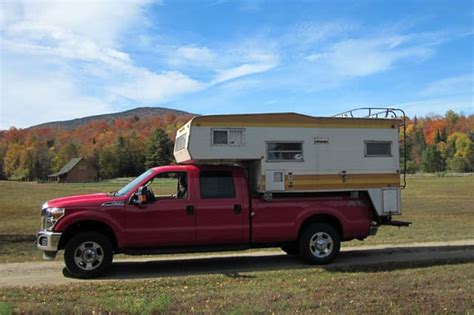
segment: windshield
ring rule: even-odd
[[[121,196],[125,195],[133,189],[137,185],[147,177],[152,174],[152,170],[148,170],[136,178],[119,190],[113,195],[117,196]]]

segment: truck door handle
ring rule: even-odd
[[[240,214],[242,209],[241,210],[241,205],[237,204],[235,205],[234,206],[234,211],[236,214]]]
[[[189,205],[186,207],[186,211],[187,215],[194,215],[194,206],[190,205]]]

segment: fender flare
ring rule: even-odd
[[[99,212],[90,210],[81,211],[72,213],[62,218],[58,221],[56,226],[54,227],[54,231],[60,232],[64,232],[73,225],[81,222],[88,221],[93,221],[98,222],[107,226],[111,229],[117,242],[117,247],[120,248],[124,238],[123,235],[124,234],[118,223],[113,220],[110,220],[110,217]]]
[[[336,226],[340,233],[341,239],[343,238],[345,229],[346,222],[345,218],[341,215],[340,211],[330,208],[316,209],[309,207],[300,212],[296,219],[297,229],[297,239],[301,231],[304,226],[307,222],[311,221],[312,218],[320,216],[323,222],[324,221],[324,217],[328,217],[332,219],[337,221],[339,226]]]

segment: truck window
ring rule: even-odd
[[[156,198],[168,198],[185,199],[188,195],[188,191],[187,176],[186,172],[168,172],[166,173],[162,173],[153,178],[153,179],[148,185],[152,190]]]
[[[267,161],[303,161],[303,142],[267,142]]]
[[[236,197],[235,196],[235,190],[233,178],[231,171],[204,171],[200,173],[200,194],[202,199],[232,198]]]
[[[365,141],[365,157],[390,157],[392,156],[391,152],[391,148],[392,142],[390,141]]]

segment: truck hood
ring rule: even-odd
[[[116,201],[123,201],[123,196],[122,198],[111,196],[106,193],[97,193],[93,194],[87,194],[64,197],[53,199],[48,201],[48,207],[67,208],[90,207],[99,206],[105,202]]]

